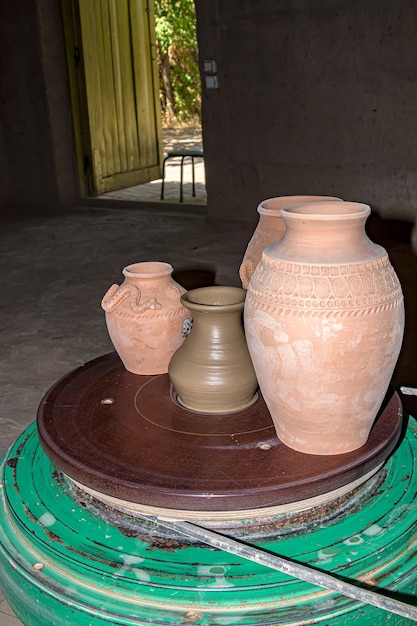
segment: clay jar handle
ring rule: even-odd
[[[250,281],[255,270],[255,264],[252,259],[248,258],[243,261],[239,269],[239,275],[244,289],[247,289]]]
[[[161,309],[162,305],[158,302],[156,298],[149,298],[145,301],[141,303],[141,290],[135,285],[128,285],[124,284],[120,286],[113,284],[108,290],[104,296],[101,303],[102,308],[107,312],[110,312],[114,310],[129,297],[129,305],[134,314],[141,314],[148,310],[154,310]]]

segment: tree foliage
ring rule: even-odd
[[[161,105],[164,118],[168,124],[178,121],[182,122],[200,120],[201,104],[201,87],[198,64],[198,51],[196,31],[196,20],[194,4],[193,0],[154,0],[155,6],[155,23],[157,50],[160,80],[160,93]]]

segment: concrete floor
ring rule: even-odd
[[[109,285],[122,282],[121,269],[129,263],[146,260],[160,260],[169,262],[186,277],[186,287],[197,286],[202,270],[210,270],[216,284],[240,285],[238,273],[240,262],[253,229],[249,224],[224,222],[212,223],[207,221],[205,207],[174,206],[114,208],[104,200],[98,207],[84,206],[62,214],[31,215],[30,211],[15,213],[3,221],[0,237],[2,271],[0,276],[3,310],[0,337],[2,356],[0,367],[2,390],[0,402],[0,454],[5,451],[35,418],[38,405],[43,395],[58,378],[87,361],[113,350],[107,331],[100,302]],[[406,298],[407,330],[402,353],[393,380],[394,387],[401,385],[417,386],[417,257],[411,249],[410,236],[412,225],[404,222],[386,222],[375,216],[370,221],[370,236],[387,248],[402,283]],[[19,624],[0,595],[0,626],[10,626]],[[403,398],[409,411],[417,416],[417,398]]]

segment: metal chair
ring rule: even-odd
[[[167,156],[164,158],[162,168],[161,200],[164,200],[165,180],[165,165],[168,160],[174,158],[181,158],[180,171],[180,195],[179,202],[183,203],[183,174],[184,162],[186,158],[191,158],[192,172],[192,196],[196,197],[195,188],[195,179],[194,158],[204,158],[204,152],[201,150],[176,150],[168,152]]]

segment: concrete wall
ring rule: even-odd
[[[203,86],[203,131],[210,216],[257,221],[256,205],[267,197],[291,194],[330,194],[368,203],[383,215],[414,220],[417,203],[417,6],[413,0],[289,0],[196,0],[200,57],[217,60],[219,89],[208,89]]]
[[[385,216],[414,220],[417,202],[417,4],[412,0],[255,0],[196,0],[201,61],[214,59],[218,65],[219,89],[205,89],[203,73],[203,129],[210,218],[257,222],[256,205],[267,197],[290,194],[329,194],[368,203]],[[80,200],[74,167],[72,128],[60,8],[58,0],[2,0],[0,7],[0,204],[65,207]]]
[[[77,198],[77,189],[74,173],[72,145],[72,132],[60,10],[60,3],[55,0],[2,0],[0,11],[0,53],[2,58],[0,80],[0,148],[1,154],[0,161],[8,165],[0,170],[0,200],[2,204],[56,207],[72,204]]]

